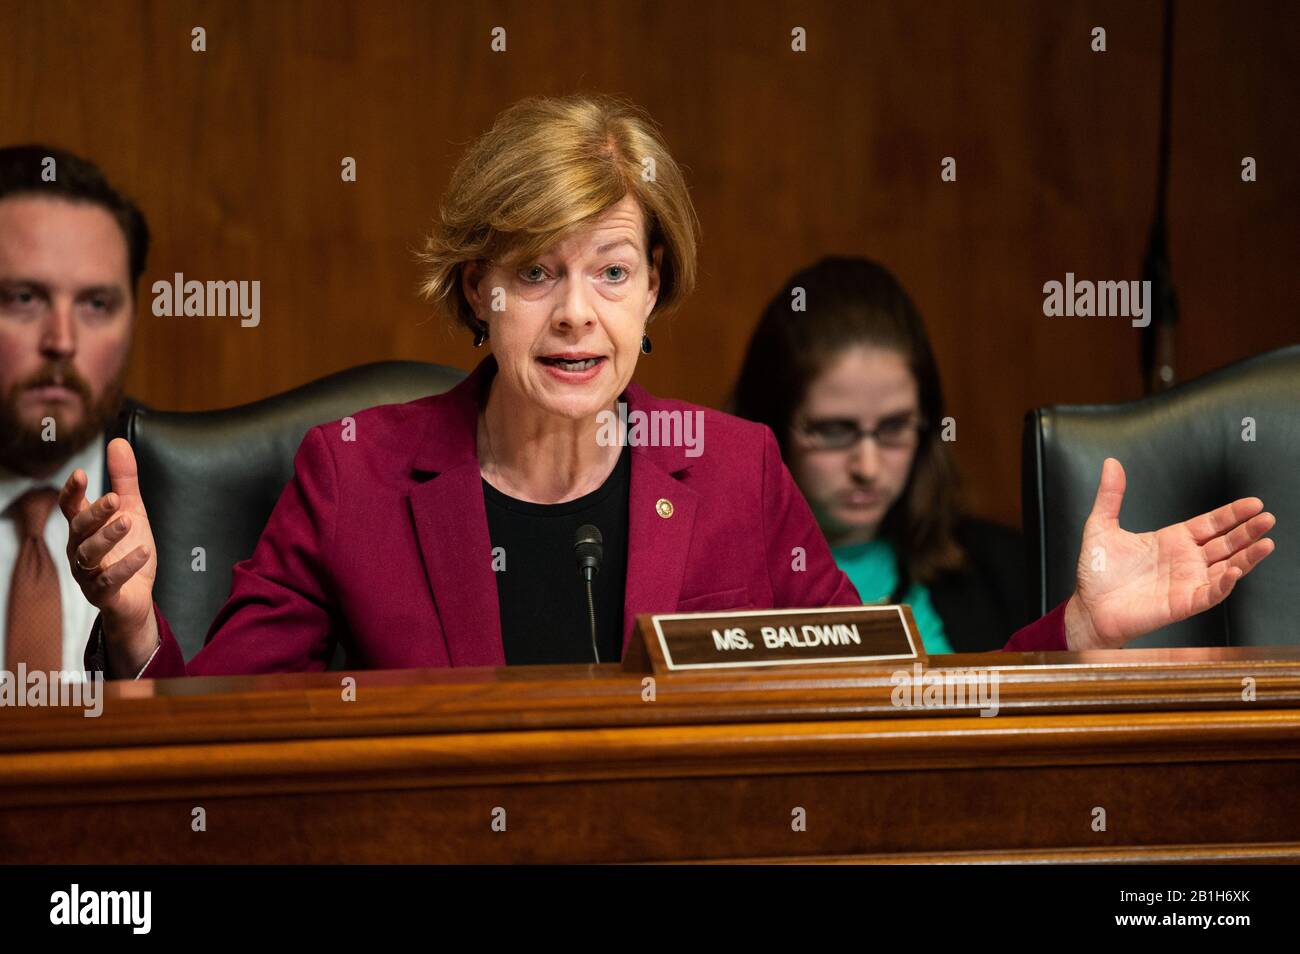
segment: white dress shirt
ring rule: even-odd
[[[47,486],[59,491],[73,471],[80,467],[88,476],[87,501],[92,502],[101,495],[104,479],[104,436],[101,432],[49,478],[39,480],[0,468],[0,662],[4,659],[7,636],[7,616],[10,585],[19,547],[15,516],[4,512],[16,500],[30,490]],[[62,668],[66,671],[84,672],[83,655],[98,610],[87,602],[72,576],[66,553],[68,534],[67,521],[57,504],[51,510],[44,528],[44,538],[58,572],[63,626]]]

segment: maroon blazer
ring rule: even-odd
[[[295,458],[295,474],[282,493],[251,557],[234,566],[231,594],[213,622],[200,651],[187,665],[162,613],[155,607],[162,642],[141,675],[146,678],[324,670],[342,639],[355,665],[373,669],[505,665],[497,593],[476,444],[478,406],[497,364],[490,354],[452,391],[403,404],[376,407],[355,414],[355,440],[345,440],[340,421],[319,425],[307,432]],[[703,411],[703,452],[692,458],[685,447],[633,446],[632,451],[624,625],[625,649],[637,614],[860,604],[860,597],[835,560],[805,501],[781,459],[776,441],[768,427],[680,401],[659,399],[632,382],[622,396],[631,411]],[[1066,649],[1062,606],[1016,634],[1006,649]],[[87,649],[87,667],[102,666],[98,622]]]

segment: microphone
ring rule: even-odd
[[[603,545],[602,536],[598,528],[589,524],[585,524],[576,530],[574,548],[579,576],[585,581],[591,631],[591,641],[595,662],[600,663],[597,645],[597,631],[592,582],[595,576],[599,571],[603,554]]]
[[[603,554],[603,540],[599,529],[592,525],[587,524],[578,528],[575,535],[575,550],[579,575],[588,581],[592,580],[599,570]]]

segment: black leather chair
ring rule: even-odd
[[[1023,438],[1022,499],[1032,605],[1043,614],[1073,592],[1084,521],[1091,509],[1105,456],[1117,457],[1126,468],[1127,488],[1119,520],[1126,531],[1148,531],[1185,519],[1241,497],[1257,496],[1278,519],[1271,534],[1277,546],[1269,558],[1238,584],[1230,598],[1212,610],[1134,641],[1131,646],[1250,646],[1300,643],[1296,605],[1300,585],[1300,345],[1244,360],[1154,396],[1115,405],[1057,406],[1033,410],[1026,416]],[[1254,441],[1243,440],[1247,418],[1254,420]]]
[[[188,661],[201,647],[210,624],[230,593],[233,565],[250,556],[274,506],[293,473],[293,458],[309,427],[377,405],[403,402],[448,390],[466,376],[462,370],[406,360],[370,364],[337,373],[279,395],[238,407],[206,412],[164,412],[134,407],[125,419],[125,435],[136,453],[141,487],[158,549],[158,571],[154,593]],[[195,547],[203,547],[207,569],[200,573],[193,568]],[[336,654],[333,668],[342,668],[342,654]]]

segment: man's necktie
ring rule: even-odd
[[[5,669],[15,673],[20,662],[26,663],[28,670],[50,671],[62,669],[62,615],[57,567],[43,538],[45,524],[58,499],[58,492],[50,487],[30,490],[13,503],[8,511],[14,519],[19,541],[19,548],[11,579],[8,604]]]

